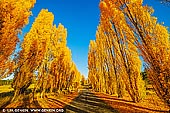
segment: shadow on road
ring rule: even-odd
[[[66,113],[76,113],[74,112],[79,113],[118,113],[118,110],[115,109],[108,105],[107,103],[100,99],[88,90],[87,89],[83,89],[85,90],[82,90],[78,97],[75,98],[70,104],[65,106],[64,108]]]

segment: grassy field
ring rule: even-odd
[[[9,92],[14,90],[15,89],[11,88],[11,85],[4,85],[0,86],[0,93]]]
[[[2,93],[9,92],[15,90],[10,86],[12,85],[4,85],[0,86],[0,93]],[[34,84],[31,84],[28,89],[30,89],[34,88]]]
[[[10,86],[12,85],[4,85],[0,86],[0,108],[4,108],[2,107],[5,106],[8,104],[9,104],[9,103],[12,98],[14,94],[13,90],[14,92],[14,89]],[[34,84],[31,84],[28,89],[33,89],[34,88]]]
[[[13,96],[13,92],[14,90],[15,89],[11,88],[11,85],[3,85],[1,86],[0,87],[0,108],[4,108],[5,105],[6,107],[7,103],[8,105]]]
[[[40,108],[49,107],[49,108],[51,107],[62,108],[67,104],[71,102],[77,95],[78,97],[78,93],[76,92],[71,93],[69,94],[65,94],[61,93],[61,95],[48,95],[47,94],[48,98],[47,97],[43,99],[40,98],[40,94],[38,92],[35,96],[35,100],[33,101],[31,97],[32,97],[32,96],[31,92],[30,94],[22,95],[19,96],[18,100],[11,103],[11,100],[14,94],[14,89],[9,85],[2,85],[4,86],[0,86],[0,108],[14,108],[18,107],[29,108]],[[32,89],[34,88],[34,84],[31,84],[29,88],[27,89]]]

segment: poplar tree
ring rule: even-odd
[[[16,48],[16,46],[19,41],[18,34],[21,33],[21,29],[27,24],[28,24],[28,19],[31,14],[31,8],[34,7],[36,0],[1,0],[0,3],[0,79],[7,77],[10,73],[12,73],[16,65],[12,60],[10,56],[11,56]]]
[[[13,100],[15,100],[16,96],[24,93],[28,87],[31,85],[34,77],[36,79],[34,84],[35,86],[33,89],[33,96],[35,92],[39,92],[41,93],[41,97],[44,98],[46,93],[58,92],[59,93],[64,90],[70,91],[70,90],[78,88],[78,85],[80,81],[80,74],[72,60],[71,55],[71,50],[67,47],[67,43],[66,39],[67,35],[67,31],[62,24],[59,24],[57,28],[54,24],[53,26],[54,15],[50,12],[47,11],[49,10],[42,9],[35,20],[29,32],[25,35],[24,40],[22,44],[22,49],[20,52],[19,56],[18,67],[15,73],[14,80],[12,84],[12,85],[15,90],[15,94]],[[74,85],[76,82],[76,86]]]
[[[133,50],[135,50],[135,46],[137,47],[138,51],[138,52],[143,58],[145,62],[147,67],[149,70],[148,75],[158,96],[169,106],[170,106],[170,99],[169,92],[170,87],[169,82],[169,50],[169,36],[167,28],[157,22],[157,18],[152,16],[151,16],[154,10],[150,7],[146,6],[142,6],[142,0],[130,0],[126,1],[122,0],[113,1],[109,0],[104,0],[100,2],[100,4],[101,14],[104,19],[108,19],[110,22],[112,26],[113,30],[117,35],[117,37],[122,37],[124,36],[123,42],[128,39],[133,45],[130,45],[130,48],[134,48]],[[138,64],[135,65],[139,65],[139,62]],[[134,51],[133,54],[135,54]]]

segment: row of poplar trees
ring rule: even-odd
[[[96,91],[104,92],[110,94],[117,94],[118,97],[123,97],[127,91],[129,95],[134,102],[138,102],[144,98],[146,94],[145,85],[140,74],[141,72],[141,65],[142,63],[141,58],[143,59],[146,65],[148,77],[150,81],[153,85],[154,90],[161,100],[164,101],[170,108],[170,45],[169,36],[167,28],[157,22],[157,18],[152,16],[153,10],[151,7],[146,6],[142,6],[142,0],[101,0],[99,5],[100,9],[100,22],[97,29],[95,41],[90,41],[88,57],[88,65],[89,71],[88,78],[91,84],[93,89]]]
[[[29,20],[28,19],[31,14],[31,13],[30,9],[34,6],[35,0],[0,0],[0,79],[6,78],[8,74],[12,72],[15,67],[15,63],[12,61],[11,56],[13,53],[16,47],[16,44],[19,42],[18,33],[20,33],[22,28],[27,24],[28,24]]]
[[[16,45],[19,40],[17,35],[19,31],[22,27],[28,23],[28,18],[31,14],[30,9],[34,6],[35,0],[15,0],[7,1],[3,0],[1,5],[5,7],[0,7],[4,10],[8,9],[8,7],[12,7],[5,15],[6,11],[2,12],[5,16],[0,19],[4,19],[1,24],[1,32],[0,36],[2,43],[0,49],[2,49],[0,56],[2,60],[0,63],[2,63],[1,74],[1,78],[5,78],[9,73],[13,73],[14,75],[12,86],[14,89],[14,96],[12,101],[15,100],[18,95],[23,94],[34,81],[33,95],[37,92],[41,92],[41,97],[45,97],[45,93],[59,93],[65,90],[67,91],[76,90],[80,84],[81,75],[76,66],[72,60],[71,55],[71,50],[67,47],[67,43],[66,39],[67,35],[67,31],[61,23],[56,28],[56,25],[53,25],[54,15],[46,9],[42,9],[35,20],[29,32],[24,36],[24,40],[21,44],[21,51],[16,55],[12,58],[10,57],[15,49]],[[16,9],[13,13],[13,8]],[[16,20],[12,19],[16,18]],[[6,26],[4,25],[9,24]]]

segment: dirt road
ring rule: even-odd
[[[84,88],[79,94],[76,98],[73,99],[71,103],[66,105],[64,108],[64,109],[66,113],[170,113],[167,111],[157,110],[144,107],[139,106],[130,101],[128,101],[116,98],[117,97],[113,98],[113,97],[109,99],[109,97],[103,99],[98,95],[91,92],[86,88]],[[109,103],[113,104],[112,105],[112,107],[111,107]]]
[[[65,106],[65,108],[64,108],[66,113],[119,113],[118,111],[110,106],[102,100],[100,99],[92,93],[87,89],[83,89],[85,90],[82,90],[78,97],[75,98],[70,104]]]

